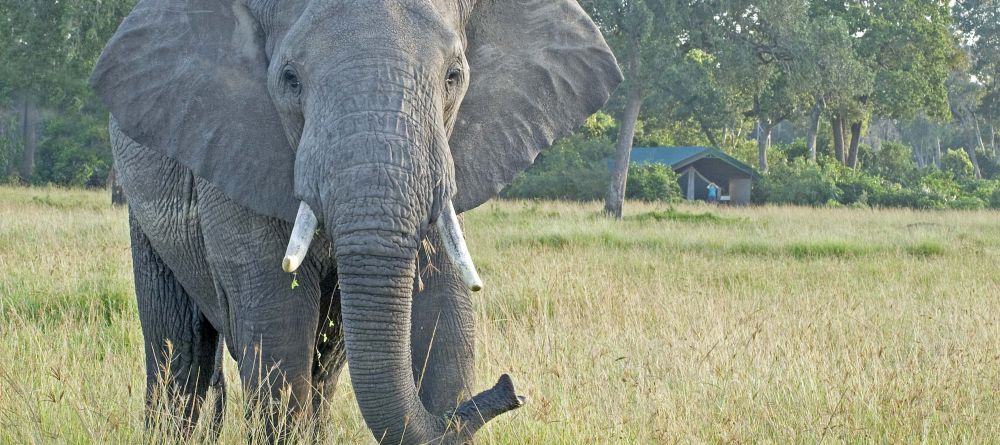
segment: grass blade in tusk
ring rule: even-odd
[[[458,270],[463,281],[469,289],[475,292],[482,290],[483,284],[481,279],[477,272],[456,215],[452,202],[449,199],[436,223],[443,241],[446,253],[453,264]]]
[[[318,225],[317,217],[306,203],[302,202],[300,206],[282,265],[283,270],[288,273],[292,273],[298,270],[307,255],[309,248]]]

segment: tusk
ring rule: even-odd
[[[475,293],[483,289],[483,283],[477,272],[456,215],[452,202],[449,199],[436,223],[443,241],[446,253],[451,261],[457,268],[464,283]]]
[[[293,273],[300,267],[306,256],[318,225],[317,219],[314,213],[306,203],[302,202],[300,206],[282,265],[283,270],[288,273]]]

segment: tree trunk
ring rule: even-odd
[[[638,118],[642,103],[642,95],[640,89],[634,86],[629,93],[628,103],[621,119],[621,127],[618,138],[614,169],[611,179],[605,205],[605,212],[607,216],[619,219],[623,218],[623,210],[631,151]]]
[[[122,185],[118,181],[116,170],[113,165],[110,170],[107,182],[111,192],[111,202],[114,207],[124,206],[127,203]]]
[[[974,169],[974,177],[977,179],[982,179],[982,174],[978,160],[978,157],[975,148],[967,148],[966,151],[969,157],[971,162]]]
[[[807,146],[810,160],[815,163],[817,160],[817,143],[819,127],[819,123],[824,107],[824,101],[821,99],[816,101],[811,113],[808,130],[807,142]]]
[[[851,124],[850,130],[851,132],[851,136],[847,160],[847,166],[853,169],[857,169],[858,157],[858,153],[863,125],[862,121],[858,121]]]
[[[832,120],[832,127],[834,139],[835,156],[840,163],[846,164],[845,154],[844,127],[844,119],[840,114],[836,114]]]
[[[997,134],[995,126],[992,115],[990,117],[990,150],[994,157],[998,156],[997,155],[996,142],[996,134]]]
[[[702,118],[696,116],[696,118],[703,133],[709,141],[713,148],[722,148],[717,139],[713,134],[706,124]]]
[[[985,151],[986,150],[986,146],[983,139],[980,125],[978,119],[978,117],[975,112],[969,112],[974,124],[975,140],[978,149]]]
[[[35,165],[35,154],[37,143],[37,129],[38,121],[37,104],[34,98],[30,95],[25,95],[22,99],[21,132],[22,144],[23,148],[19,173],[23,182],[30,184],[34,173]]]
[[[641,60],[639,36],[631,36],[628,53],[627,73],[630,83],[628,93],[628,101],[620,120],[620,127],[615,158],[615,164],[608,190],[605,205],[605,214],[616,219],[622,219],[631,151],[634,140],[635,131],[643,100],[643,91],[640,78],[641,66]]]
[[[941,150],[941,141],[940,137],[936,137],[936,149],[935,153],[934,162],[935,166],[939,169],[941,168],[941,159],[942,155]]]
[[[982,175],[976,151],[979,149],[985,150],[985,144],[982,135],[977,115],[974,111],[970,110],[969,115],[973,123],[973,131],[975,137],[973,141],[972,147],[966,149],[967,152],[974,168],[975,179],[982,179]]]
[[[994,124],[991,118],[990,131],[990,141],[991,151],[994,157],[997,157],[996,138],[997,132]]]
[[[758,158],[759,168],[761,172],[766,172],[769,170],[769,166],[767,158],[767,150],[769,146],[769,142],[771,137],[772,127],[767,123],[763,117],[758,117],[758,132],[757,136],[758,148]]]

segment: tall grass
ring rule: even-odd
[[[489,387],[500,373],[509,372],[530,401],[526,407],[489,423],[477,439],[485,444],[560,443],[791,442],[1000,443],[1000,214],[992,212],[871,211],[854,209],[663,207],[630,202],[624,222],[604,220],[598,204],[499,202],[485,205],[467,216],[469,243],[488,288],[476,297],[479,388]],[[104,193],[43,189],[0,189],[0,443],[138,443],[150,438],[143,428],[144,378],[141,337],[133,296],[125,210],[108,209]],[[345,373],[329,410],[314,427],[326,443],[370,443]],[[256,426],[243,420],[243,400],[233,362],[226,363],[230,397],[219,443],[243,443]],[[202,425],[194,441],[210,442]]]

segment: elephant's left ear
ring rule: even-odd
[[[459,212],[476,207],[495,195],[519,173],[530,166],[541,151],[582,124],[586,118],[603,106],[622,79],[616,59],[596,26],[575,0],[478,0],[467,25],[467,53],[471,82],[460,111],[450,142],[456,170],[457,194],[453,202]]]

